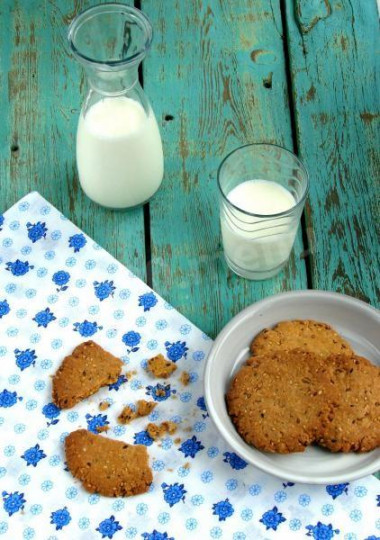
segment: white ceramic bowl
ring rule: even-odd
[[[254,336],[266,327],[270,327],[283,320],[298,319],[312,319],[330,324],[349,342],[356,353],[364,356],[374,363],[380,364],[380,312],[363,302],[338,293],[308,290],[278,294],[249,306],[231,320],[217,337],[208,357],[205,373],[205,395],[208,411],[218,430],[230,447],[246,461],[264,471],[289,481],[317,484],[335,484],[353,480],[380,470],[380,449],[361,454],[351,453],[332,453],[312,444],[305,452],[285,455],[267,453],[260,451],[245,443],[236,430],[227,412],[225,395],[232,377],[249,356],[249,346]]]

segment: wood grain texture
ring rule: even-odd
[[[0,169],[1,211],[6,209],[29,191],[37,190],[70,219],[119,260],[124,263],[143,280],[146,276],[143,209],[126,212],[115,212],[101,208],[90,201],[81,190],[77,178],[75,160],[75,135],[81,104],[88,89],[82,70],[67,50],[66,39],[67,27],[77,13],[88,6],[89,2],[74,0],[31,0],[26,1],[3,0],[0,5],[0,42],[1,58],[0,81],[0,97],[2,105],[0,129]]]
[[[290,265],[277,278],[264,282],[250,282],[229,273],[223,258],[219,227],[219,215],[216,179],[218,166],[225,155],[238,146],[250,142],[273,142],[292,149],[292,142],[281,30],[281,19],[278,2],[259,1],[193,0],[185,2],[173,0],[143,0],[141,6],[150,18],[155,30],[153,49],[144,64],[144,87],[161,122],[165,159],[165,177],[161,188],[150,204],[152,248],[152,269],[153,287],[185,315],[211,336],[215,336],[233,315],[254,301],[280,291],[307,287],[304,261],[300,259],[302,243],[299,235]]]
[[[379,62],[376,55],[379,48],[378,17],[375,1],[333,0],[328,1],[330,8],[323,18],[315,19],[308,6],[308,18],[316,23],[307,32],[303,32],[299,19],[301,2],[286,1],[287,34],[290,47],[291,71],[299,153],[310,172],[311,184],[307,216],[307,233],[312,255],[311,262],[312,287],[346,293],[376,305],[380,303],[379,286],[379,262],[380,258],[379,229],[379,182],[380,162],[379,145],[380,141]],[[317,14],[324,10],[316,4],[326,5],[325,1],[313,2]]]

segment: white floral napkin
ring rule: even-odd
[[[108,539],[181,540],[203,538],[240,540],[302,538],[359,540],[380,538],[378,481],[371,476],[349,484],[325,486],[295,485],[265,474],[245,463],[220,439],[208,416],[203,395],[202,373],[211,340],[71,223],[37,193],[30,193],[0,218],[0,537],[11,539]],[[106,436],[128,442],[147,445],[155,479],[148,494],[134,497],[113,499],[87,493],[66,469],[62,442],[68,433],[80,427],[96,432],[99,426],[110,426]],[[65,356],[78,344],[90,337],[124,361],[125,369],[118,381],[70,410],[59,410],[51,401],[51,377]],[[127,426],[119,425],[116,419],[123,406],[142,398],[154,399],[158,404],[149,417],[137,420]],[[161,383],[149,377],[144,369],[148,358],[160,352],[178,364],[178,369],[168,382]],[[159,422],[170,419],[178,424],[177,434],[165,437],[159,444],[151,439],[145,429],[147,421]],[[184,370],[190,374],[190,384],[184,387],[179,377]],[[98,408],[103,399],[112,405],[103,413]]]

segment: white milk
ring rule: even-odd
[[[276,274],[278,270],[288,259],[294,240],[298,225],[299,217],[298,213],[272,219],[271,215],[286,211],[295,206],[296,202],[292,194],[285,188],[275,182],[264,180],[248,180],[236,186],[228,195],[228,199],[233,205],[247,212],[269,217],[253,217],[246,214],[233,207],[223,204],[221,214],[221,225],[224,249],[227,260],[234,270],[244,276],[248,274],[254,279],[264,279]]]
[[[113,208],[124,208],[136,206],[148,200],[160,186],[163,175],[163,154],[160,134],[154,114],[150,109],[148,116],[139,102],[126,97],[104,98],[91,106],[85,115],[80,117],[77,136],[77,161],[80,183],[87,196],[101,205]]]

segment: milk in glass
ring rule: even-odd
[[[287,211],[296,205],[296,199],[284,186],[272,181],[258,179],[245,181],[235,187],[228,193],[227,198],[231,205],[223,207],[221,214],[221,225],[224,249],[227,259],[231,261],[235,267],[242,269],[248,269],[253,272],[262,273],[262,279],[273,273],[273,269],[278,267],[285,263],[291,251],[298,225],[298,218],[287,215],[281,217],[281,213]]]

